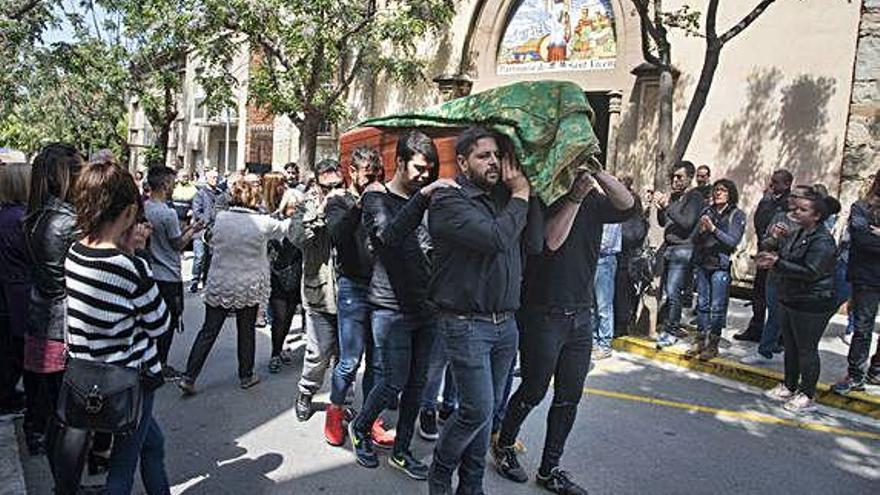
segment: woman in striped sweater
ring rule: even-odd
[[[169,314],[159,293],[147,262],[134,255],[134,250],[144,244],[149,230],[136,221],[141,209],[138,189],[132,176],[119,166],[111,163],[88,165],[82,172],[76,184],[74,202],[78,213],[77,224],[83,234],[82,240],[73,244],[65,264],[68,299],[67,318],[68,322],[67,343],[70,356],[79,359],[109,363],[140,369],[144,373],[159,375],[161,368],[157,352],[157,340],[167,329]],[[164,466],[164,445],[162,433],[152,414],[153,393],[145,390],[141,422],[134,434],[116,437],[110,457],[106,491],[111,495],[128,495],[132,489],[134,474],[140,458],[143,483],[149,495],[171,494]]]

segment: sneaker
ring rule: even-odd
[[[514,443],[513,447],[515,452],[520,455],[526,453],[527,450],[525,444],[520,440],[522,439],[517,438]],[[490,441],[490,445],[493,449],[497,444],[500,433],[496,431],[496,432],[491,433]]]
[[[603,347],[598,347],[592,351],[592,360],[603,360],[612,357],[612,349]]]
[[[740,363],[748,365],[766,365],[772,363],[773,359],[772,355],[769,357],[759,352],[756,352],[753,354],[745,356],[739,360]]]
[[[281,369],[283,364],[282,360],[280,356],[271,356],[268,366],[268,371],[274,374],[279,373]]]
[[[344,410],[343,416],[343,420],[348,423],[353,422],[357,415],[357,410],[350,406],[346,406]]]
[[[178,388],[179,388],[184,396],[191,396],[196,394],[196,389],[193,380],[189,378],[182,374],[181,377],[177,383]]]
[[[446,405],[441,404],[438,408],[438,417],[441,422],[445,422],[454,412],[456,408],[454,406]]]
[[[538,485],[554,493],[565,495],[588,495],[588,491],[575,483],[572,479],[571,474],[563,470],[557,466],[553,468],[548,476],[542,476],[539,472],[536,476],[536,481]]]
[[[370,436],[357,431],[354,427],[354,423],[349,423],[348,429],[353,451],[356,457],[358,464],[367,468],[374,468],[378,467],[379,463],[378,457],[373,449],[373,445]]]
[[[388,457],[388,461],[391,466],[400,470],[407,474],[411,478],[417,480],[427,480],[428,478],[429,467],[424,463],[416,459],[411,452],[408,451],[403,453],[396,453]]]
[[[439,433],[437,423],[437,413],[435,409],[429,409],[425,408],[420,411],[419,418],[419,433],[422,438],[429,441],[433,441],[439,438]]]
[[[312,395],[304,393],[300,393],[298,397],[295,405],[296,417],[300,422],[304,422],[308,420],[312,413]]]
[[[345,413],[345,409],[341,406],[331,405],[327,407],[324,429],[324,436],[327,443],[334,446],[340,446],[344,444],[345,436],[345,430],[343,426],[343,421]]]
[[[874,373],[870,373],[870,371],[867,375],[866,380],[867,384],[874,385],[880,385],[880,372]]]
[[[738,333],[733,336],[733,339],[738,341],[755,342],[760,342],[761,338],[760,332],[754,332],[749,330],[745,330],[745,331]]]
[[[850,376],[846,376],[845,378],[834,384],[831,388],[832,392],[842,395],[846,395],[851,392],[858,392],[865,391],[865,382],[861,381],[853,380]]]
[[[787,401],[795,396],[795,392],[791,391],[783,384],[779,384],[772,389],[768,390],[764,392],[765,397],[778,401]]]
[[[240,389],[247,389],[252,387],[258,384],[261,380],[257,374],[253,373],[247,377],[240,379]]]
[[[172,381],[180,379],[183,374],[171,366],[166,364],[162,366],[161,373],[163,378],[168,381]]]
[[[677,341],[677,338],[669,333],[663,331],[657,338],[656,343],[656,347],[658,350],[667,347],[674,345]]]
[[[816,407],[812,399],[802,393],[798,393],[783,405],[783,408],[788,411],[796,414],[812,412],[816,410]]]
[[[286,349],[281,351],[279,357],[283,365],[290,365],[294,363],[294,359],[293,354],[290,350]]]
[[[189,288],[189,292],[192,293],[198,293],[199,291],[199,282],[197,281],[193,281]]]
[[[374,422],[371,429],[371,437],[373,446],[385,449],[390,449],[394,445],[396,438],[396,432],[393,430],[387,430],[386,431],[383,418],[379,417]]]
[[[689,336],[689,332],[680,326],[675,326],[667,332],[677,339],[684,339]]]
[[[517,454],[513,446],[502,446],[497,444],[492,447],[492,453],[497,470],[502,476],[508,479],[522,484],[528,480],[528,476],[518,461]]]

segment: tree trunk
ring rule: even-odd
[[[722,43],[715,41],[707,41],[706,51],[703,65],[697,85],[681,127],[676,138],[671,157],[672,164],[683,159],[702,111],[704,109],[720,58]]]
[[[299,132],[299,168],[301,176],[306,172],[310,173],[314,172],[317,147],[317,138],[323,115],[314,111],[307,111],[302,119],[297,125]]]
[[[657,150],[655,158],[655,169],[654,186],[655,190],[665,190],[669,184],[668,175],[669,171],[673,129],[673,105],[674,83],[671,65],[660,72],[658,92],[658,133]]]

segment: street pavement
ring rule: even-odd
[[[746,385],[617,352],[613,358],[597,363],[591,372],[562,464],[594,494],[837,494],[876,494],[880,485],[880,423],[866,417],[822,407],[817,414],[795,418],[761,396],[761,390]],[[266,369],[270,348],[268,328],[258,329],[257,368],[264,382],[246,391],[238,388],[234,318],[229,318],[197,384],[199,394],[183,399],[173,384],[159,389],[155,413],[165,433],[166,464],[175,495],[256,494],[427,494],[426,484],[410,480],[384,462],[374,471],[357,466],[347,443],[345,448],[333,448],[322,441],[323,412],[318,412],[306,423],[297,422],[293,410],[302,356],[302,340],[290,340],[298,363],[273,376]],[[169,362],[181,370],[204,315],[200,296],[187,294],[184,333],[176,336]],[[521,459],[531,475],[537,470],[551,392],[526,421],[521,437],[529,450]],[[500,478],[489,459],[485,485],[487,493],[509,495],[546,493],[532,481],[520,485]],[[23,458],[29,494],[51,494],[48,470],[43,458]],[[417,438],[413,448],[417,456],[430,457],[432,445]],[[327,402],[327,385],[315,401]]]

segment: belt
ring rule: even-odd
[[[441,314],[450,317],[462,320],[471,320],[491,323],[495,325],[501,324],[514,317],[514,312],[508,311],[502,312],[480,313],[463,313],[448,311],[441,311]]]
[[[534,308],[533,311],[541,313],[558,316],[571,316],[588,310],[584,307],[581,308],[575,307],[541,306],[543,307]]]

